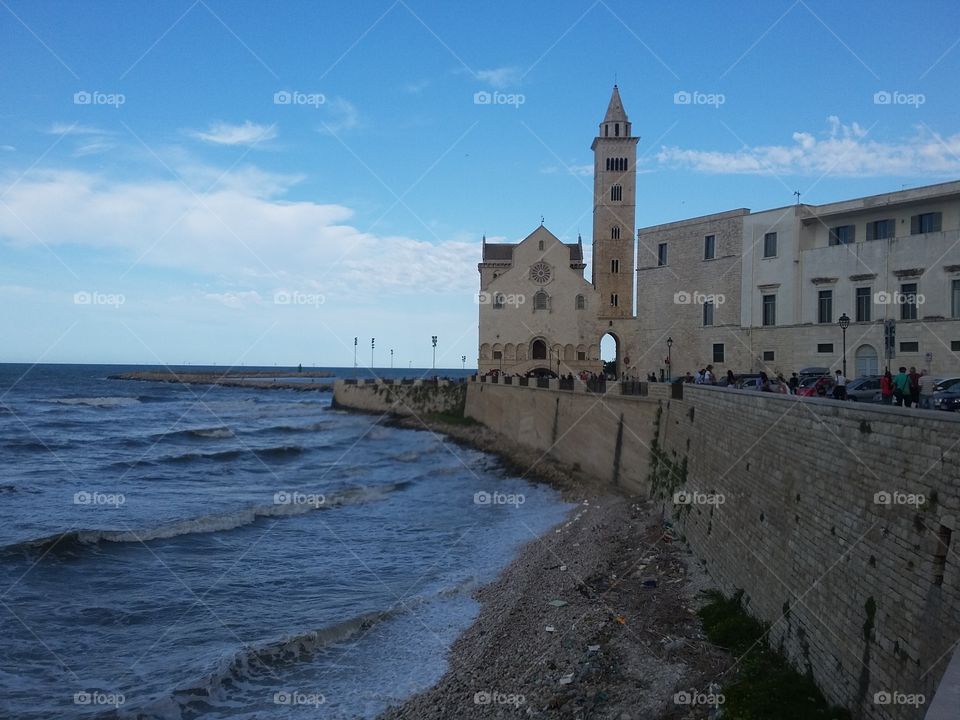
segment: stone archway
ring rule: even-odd
[[[540,338],[536,338],[531,345],[531,359],[536,360],[546,360],[548,356],[548,350],[546,342]]]
[[[600,349],[599,358],[603,364],[610,362],[614,362],[613,373],[617,379],[624,370],[621,351],[621,341],[617,334],[609,330],[600,337],[599,346]]]

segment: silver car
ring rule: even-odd
[[[846,389],[847,399],[851,401],[868,402],[876,402],[880,392],[880,376],[865,376],[849,382]]]

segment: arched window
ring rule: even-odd
[[[620,226],[613,226],[611,229],[611,239],[620,239]]]
[[[541,251],[545,250],[544,249],[544,241],[542,240],[540,240],[538,244],[538,249]]]
[[[609,126],[610,125],[606,124],[604,126],[604,137],[609,136]]]
[[[549,305],[549,297],[546,292],[541,290],[534,295],[533,310],[547,310]]]
[[[576,310],[585,310],[585,299],[583,295],[577,295],[575,299],[575,306]]]
[[[618,184],[611,186],[611,201],[618,202],[622,200],[622,186]]]
[[[619,259],[611,259],[611,273],[619,273],[620,269],[620,264]]]
[[[615,123],[615,136],[619,137],[620,133],[620,125],[619,123]]]
[[[532,358],[536,360],[542,360],[547,358],[547,347],[543,340],[538,339],[533,342],[532,351]]]

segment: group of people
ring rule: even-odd
[[[930,408],[936,382],[934,378],[923,371],[918,373],[915,367],[911,366],[908,371],[906,367],[902,366],[894,377],[888,368],[881,378],[881,396],[883,404],[909,407]]]

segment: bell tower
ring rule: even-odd
[[[608,107],[597,136],[591,146],[595,156],[592,262],[592,283],[600,293],[602,305],[597,315],[602,319],[633,318],[635,273],[634,260],[634,244],[636,205],[636,148],[639,138],[632,135],[630,122],[624,110],[617,85],[614,85]]]

